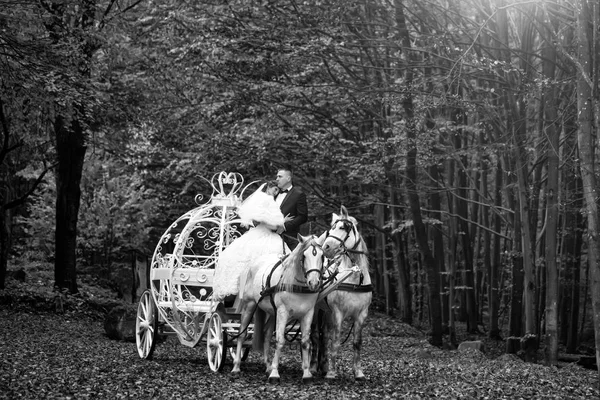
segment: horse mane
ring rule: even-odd
[[[313,244],[314,240],[314,236],[311,236],[309,239],[299,243],[299,245],[291,252],[289,256],[282,261],[282,266],[283,270],[280,281],[280,285],[287,285],[296,283],[297,275],[303,276],[302,263],[302,256],[304,252],[307,248]]]
[[[363,272],[369,272],[369,266],[368,249],[365,241],[359,233],[359,243],[356,249],[357,253],[353,253],[353,257],[355,257],[356,263]]]
[[[358,222],[356,218],[347,214],[347,212],[344,208],[340,216],[334,214],[334,221],[340,218],[345,219],[349,221],[353,224],[355,232],[359,240],[358,244],[354,250],[357,252],[351,252],[353,256],[352,257],[363,273],[369,273],[369,266],[368,249],[365,241],[359,231],[357,226]]]

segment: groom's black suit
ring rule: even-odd
[[[300,226],[308,220],[308,210],[306,194],[305,194],[297,187],[293,186],[286,195],[280,206],[283,215],[294,217],[292,220],[285,223],[285,229],[282,235],[284,240],[290,249],[294,249],[298,245],[297,236],[300,231]]]

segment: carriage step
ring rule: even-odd
[[[215,307],[215,303],[211,301],[202,301],[200,300],[195,302],[178,302],[175,304],[177,309],[183,311],[205,313],[213,311]],[[158,307],[160,308],[173,309],[173,302],[167,301],[163,301],[158,303]]]

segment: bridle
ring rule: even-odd
[[[335,259],[338,259],[337,264],[342,256],[347,256],[350,260],[352,264],[356,263],[351,254],[359,254],[366,255],[367,253],[357,249],[361,242],[359,234],[353,222],[347,218],[340,218],[332,223],[331,228],[326,232],[325,239],[330,237],[340,242],[341,244],[341,250],[337,252],[337,256],[330,260],[328,267],[333,263],[336,263]],[[346,231],[346,235],[343,239],[331,234],[330,231],[340,222],[344,223],[342,230]],[[343,283],[338,285],[338,290],[349,290],[348,287],[352,288],[352,290],[356,290],[357,287],[362,287],[362,284],[364,277],[361,270],[359,285],[352,285]],[[356,240],[352,248],[348,248],[346,242],[353,233]],[[329,280],[335,279],[336,272],[330,276]],[[371,289],[365,287],[366,291],[370,291]]]
[[[308,270],[304,271],[304,278],[307,279],[309,274],[315,272],[319,273],[320,278],[319,278],[322,282],[323,272],[324,258],[325,258],[323,254],[321,256],[321,268],[312,268]],[[320,247],[322,246],[318,244],[313,242],[311,245],[312,249],[312,255],[316,257],[317,255],[317,251],[316,247],[322,248]],[[303,256],[302,263],[304,263],[304,258],[305,260],[304,253]]]
[[[356,250],[360,243],[358,231],[356,229],[355,225],[349,219],[345,218],[340,218],[332,223],[331,227],[326,234],[325,239],[329,238],[333,238],[341,243],[342,251],[339,253],[348,255],[351,258],[348,253],[364,254],[364,252]],[[330,231],[340,222],[344,223],[342,230],[346,231],[346,235],[343,239],[331,234]],[[356,240],[352,248],[348,249],[346,242],[350,237],[352,233],[353,233]]]

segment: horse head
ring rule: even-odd
[[[356,250],[361,242],[361,237],[357,229],[357,220],[353,217],[349,216],[346,208],[342,204],[340,214],[333,213],[331,225],[325,236],[322,246],[324,253],[327,258],[334,258],[335,255],[346,252],[349,250]]]
[[[323,250],[316,240],[316,236],[303,236],[298,234],[299,246],[298,253],[302,255],[302,267],[304,276],[309,290],[315,292],[319,290],[321,285],[323,272],[324,258],[324,254]]]

